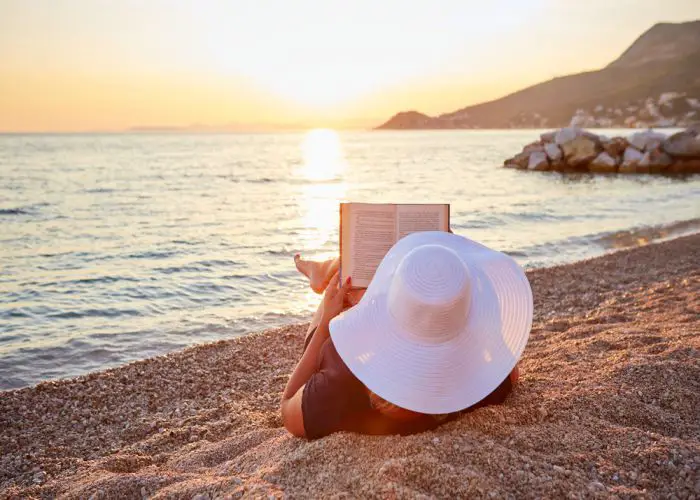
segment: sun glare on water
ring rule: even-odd
[[[303,164],[302,175],[307,179],[313,181],[326,181],[335,179],[344,169],[343,153],[341,143],[338,135],[335,131],[328,129],[314,129],[307,133],[304,138],[301,145]]]
[[[316,258],[329,258],[337,253],[337,234],[339,222],[339,203],[346,195],[346,185],[342,180],[342,175],[345,169],[344,157],[339,137],[336,132],[326,129],[316,129],[307,133],[301,143],[303,163],[298,175],[306,181],[300,187],[301,191],[298,196],[302,227],[301,238],[302,247]]]

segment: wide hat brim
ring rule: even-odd
[[[466,238],[445,232],[420,232],[408,235],[395,244],[381,262],[364,296],[358,304],[332,320],[329,327],[332,340],[338,353],[351,371],[368,389],[389,402],[406,409],[427,414],[444,414],[462,410],[476,404],[498,387],[514,368],[526,345],[532,324],[533,300],[530,285],[522,269],[512,258]],[[402,329],[388,310],[388,291],[396,268],[408,252],[421,245],[440,245],[455,251],[469,271],[471,286],[471,300],[466,326],[454,338],[439,344],[423,342]]]

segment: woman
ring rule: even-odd
[[[296,436],[317,438],[342,430],[373,434],[407,434],[430,429],[466,410],[502,402],[511,390],[518,376],[517,362],[526,344],[531,325],[533,306],[530,286],[521,268],[509,257],[463,237],[441,232],[423,232],[409,235],[398,242],[384,258],[365,293],[351,290],[352,280],[349,276],[340,287],[337,272],[331,279],[308,336],[305,351],[289,380],[282,396],[282,414],[285,427]],[[334,263],[313,264],[296,259],[297,267],[314,281],[325,271],[334,272]]]

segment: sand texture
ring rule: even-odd
[[[607,497],[700,498],[700,234],[560,267],[528,272],[535,295],[535,323],[522,362],[522,382],[504,406],[483,408],[429,433],[407,437],[371,437],[342,433],[311,442],[289,436],[281,425],[278,409],[279,396],[301,350],[304,324],[206,345],[71,380],[43,383],[33,388],[0,393],[0,497],[123,498],[315,497],[446,498]]]

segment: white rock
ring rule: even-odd
[[[593,160],[596,164],[600,165],[609,166],[615,166],[616,162],[614,158],[606,152],[602,152]]]
[[[555,144],[561,145],[571,141],[581,134],[581,129],[577,127],[567,127],[560,129],[556,132],[554,140]]]
[[[611,155],[604,151],[599,154],[594,160],[592,160],[588,167],[591,172],[609,173],[613,173],[617,171],[617,166],[616,161]]]
[[[630,144],[640,151],[646,151],[658,147],[666,138],[665,134],[652,131],[651,129],[647,131],[634,133],[628,139]]]
[[[542,151],[536,151],[530,154],[528,165],[528,169],[537,171],[546,170],[550,167],[547,159],[547,155]]]
[[[637,166],[644,156],[640,151],[631,146],[626,148],[623,156],[623,160],[619,168],[619,172],[624,173],[634,173]]]
[[[674,157],[681,157],[700,158],[700,136],[694,127],[687,128],[687,130],[673,134],[663,142],[663,150],[667,153]]]
[[[594,110],[597,113],[603,112],[604,106],[600,104],[596,106]]]
[[[641,167],[647,167],[651,165],[651,161],[650,152],[646,152],[638,163],[637,165]]]
[[[633,147],[627,147],[624,153],[623,159],[623,163],[628,163],[633,162],[638,163],[642,159],[644,155],[638,150]]]
[[[559,162],[562,158],[563,154],[560,148],[557,144],[553,143],[549,143],[544,146],[545,152],[548,158],[553,162]]]

